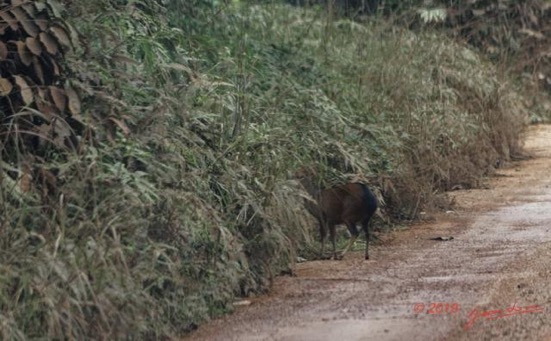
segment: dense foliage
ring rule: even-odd
[[[292,174],[303,165],[317,169],[320,183],[327,184],[353,178],[368,182],[384,205],[382,217],[414,218],[422,208],[430,206],[437,193],[459,186],[477,186],[499,159],[507,160],[520,150],[519,136],[528,118],[526,101],[512,80],[489,60],[445,36],[429,31],[414,32],[374,19],[366,24],[330,16],[318,8],[297,8],[289,5],[201,0],[133,1],[67,1],[64,12],[54,1],[3,1],[1,9],[7,54],[0,53],[2,102],[0,260],[0,334],[2,339],[51,338],[104,338],[176,336],[194,328],[199,322],[230,310],[233,297],[267,289],[272,278],[289,268],[298,254],[309,255],[313,223],[301,206],[303,195]],[[33,41],[35,32],[25,28],[17,7],[47,23],[41,30],[51,36]],[[38,46],[42,47],[52,77],[43,80],[37,68]],[[66,46],[57,52],[47,46],[55,43]],[[53,131],[52,124],[70,128]]]

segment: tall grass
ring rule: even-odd
[[[391,207],[413,217],[420,206],[430,200],[435,190],[445,190],[457,186],[470,187],[478,184],[482,176],[491,170],[496,160],[505,159],[519,148],[517,137],[528,119],[526,110],[518,99],[512,82],[487,60],[444,36],[429,32],[416,34],[378,21],[362,24],[347,20],[325,18],[322,13],[282,6],[244,6],[237,12],[218,11],[218,17],[207,18],[210,45],[200,44],[205,35],[188,35],[191,56],[221,56],[203,60],[195,66],[208,75],[229,75],[223,80],[234,87],[221,87],[210,93],[210,101],[199,106],[236,122],[247,119],[249,131],[243,132],[241,139],[252,139],[260,135],[253,133],[268,122],[270,131],[262,134],[273,152],[282,142],[294,143],[299,149],[291,149],[303,163],[316,163],[327,172],[359,173],[371,178],[391,177],[388,187],[397,191],[384,194],[396,204]],[[227,102],[229,94],[240,87],[234,80],[242,81],[243,69],[247,70],[244,95],[247,105],[243,108]],[[220,132],[219,136],[229,136],[229,132]],[[233,130],[231,123],[223,126]],[[217,47],[220,54],[211,53]]]

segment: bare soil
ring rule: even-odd
[[[269,295],[251,299],[251,305],[238,308],[235,313],[203,325],[185,339],[202,340],[488,340],[551,340],[551,126],[541,125],[528,128],[525,149],[532,157],[528,160],[511,163],[488,181],[488,189],[456,191],[451,193],[456,203],[454,211],[436,214],[431,221],[412,225],[409,229],[380,235],[382,242],[370,247],[371,260],[365,262],[362,252],[349,252],[342,261],[315,261],[298,264],[295,269],[296,276],[277,278]],[[479,314],[470,328],[465,328],[475,308]],[[453,240],[439,241],[430,238],[454,236]]]

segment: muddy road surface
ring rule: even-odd
[[[432,221],[415,224],[406,230],[380,234],[381,242],[370,248],[371,261],[364,261],[362,252],[349,252],[342,261],[316,261],[297,264],[295,277],[279,277],[275,282],[272,290],[268,295],[253,299],[249,306],[238,308],[235,313],[203,325],[185,339],[196,340],[477,340],[551,340],[551,126],[542,125],[529,128],[525,148],[532,158],[510,165],[488,181],[488,189],[457,191],[452,193],[457,204],[453,212],[437,214]],[[432,240],[432,238],[453,236],[453,240]]]

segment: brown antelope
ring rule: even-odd
[[[348,183],[321,190],[312,180],[312,172],[301,170],[296,173],[297,178],[305,189],[311,196],[314,200],[306,200],[305,204],[306,208],[318,221],[320,230],[321,246],[321,255],[323,258],[325,241],[328,229],[333,247],[333,256],[336,260],[342,258],[355,241],[360,233],[356,226],[359,221],[362,225],[366,238],[365,260],[369,259],[368,251],[369,237],[368,225],[370,220],[377,208],[377,200],[373,193],[363,183]],[[336,250],[336,225],[346,224],[352,236],[349,243],[338,258]]]

